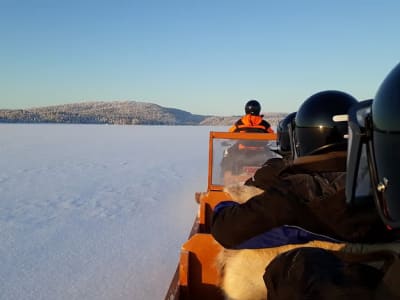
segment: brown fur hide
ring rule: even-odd
[[[228,193],[232,197],[232,201],[234,201],[240,203],[244,203],[249,199],[255,196],[264,192],[265,191],[261,189],[254,186],[250,186],[238,184],[233,184],[224,187],[224,192]]]
[[[305,244],[287,245],[272,248],[256,249],[247,249],[237,250],[223,249],[219,254],[216,262],[221,275],[222,274],[220,286],[224,293],[226,299],[233,300],[267,299],[267,291],[263,280],[263,276],[266,266],[279,254],[300,247],[317,247],[329,250],[340,251],[348,253],[356,253],[363,254],[383,250],[390,250],[400,254],[400,243],[376,244],[369,245],[365,244],[335,243],[320,241],[312,241]]]

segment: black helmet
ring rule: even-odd
[[[382,219],[389,226],[400,229],[400,125],[400,65],[399,63],[387,76],[379,88],[372,104],[371,113],[371,118],[367,120],[367,130],[370,134],[367,151],[372,185],[375,201]]]
[[[245,108],[245,113],[248,114],[255,115],[259,115],[261,110],[261,107],[260,103],[256,100],[250,100],[246,103]]]
[[[347,114],[348,109],[354,104],[358,102],[354,97],[342,91],[329,90],[317,93],[308,98],[300,107],[296,114],[294,127],[294,145],[297,156],[301,156],[325,153],[329,151],[346,150],[347,146],[347,141],[344,136],[347,134],[348,126],[346,122],[335,122],[332,116]]]
[[[291,151],[291,147],[290,140],[288,124],[292,124],[296,115],[296,112],[292,112],[279,122],[277,128],[277,143],[281,152],[287,152]]]

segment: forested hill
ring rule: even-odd
[[[117,124],[150,125],[231,125],[237,120],[239,116],[228,117],[197,115],[179,109],[162,107],[156,104],[132,101],[125,101],[121,102],[88,102],[27,109],[10,110],[6,109],[0,109],[0,123],[54,123],[97,124]],[[270,123],[274,125],[287,114],[285,113],[272,113],[265,116]]]

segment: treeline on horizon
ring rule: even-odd
[[[58,123],[81,124],[105,124],[128,125],[203,125],[226,126],[231,125],[241,116],[214,116],[196,115],[189,112],[173,108],[166,108],[156,104],[132,101],[126,101],[122,102],[90,102],[60,105],[28,109],[14,109],[16,110],[4,109],[0,109],[0,123]],[[286,113],[270,113],[264,117],[274,126],[283,118],[288,114]]]

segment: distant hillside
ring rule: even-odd
[[[202,121],[201,121],[199,125],[218,126],[229,126],[234,124],[241,116],[228,116],[230,117],[222,116],[208,116]],[[276,126],[280,120],[281,120],[288,114],[286,113],[266,113],[264,117],[272,126]]]
[[[0,123],[62,123],[95,124],[113,124],[148,125],[232,125],[240,116],[225,117],[197,115],[181,110],[173,108],[166,108],[156,104],[132,101],[124,101],[122,102],[89,102],[43,107],[39,108],[10,110],[0,109]],[[288,114],[285,113],[271,113],[265,117],[272,125],[276,125],[278,121]]]

